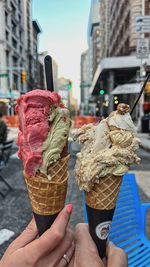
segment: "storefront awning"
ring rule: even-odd
[[[128,84],[118,85],[111,93],[112,95],[127,94],[136,94],[140,93],[141,87],[142,87],[141,83],[134,83],[132,84]]]
[[[108,75],[109,72],[113,72],[114,73],[119,70],[120,72],[121,70],[123,74],[125,70],[130,72],[132,70],[140,70],[141,62],[141,60],[134,55],[132,56],[113,57],[111,57],[103,58],[97,68],[94,76],[90,90],[90,94],[93,94],[96,89],[97,85],[98,84],[99,84],[100,79],[104,73]],[[146,59],[146,65],[149,66],[150,66],[150,58]]]

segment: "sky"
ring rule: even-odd
[[[66,78],[72,80],[73,84],[73,96],[77,98],[79,103],[80,95],[80,65],[81,53],[87,49],[87,33],[88,19],[90,10],[90,6],[91,0],[33,0],[33,19],[37,20],[41,26],[42,32],[39,37],[39,52],[47,51],[54,59],[58,65],[58,76]]]

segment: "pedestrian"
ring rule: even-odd
[[[116,247],[109,242],[107,248],[107,258],[104,263],[100,258],[97,249],[89,233],[88,228],[86,224],[78,224],[74,233],[69,226],[69,222],[70,216],[72,212],[72,204],[67,204],[57,217],[51,228],[46,231],[42,236],[38,237],[38,233],[34,219],[33,218],[28,226],[17,239],[12,242],[6,251],[0,262],[0,267],[66,267],[64,266],[73,267],[92,267],[90,266],[99,267],[127,267],[127,258],[125,253],[121,249]]]
[[[2,119],[3,114],[0,112],[0,144],[3,144],[7,139],[7,134],[8,130],[6,122]]]

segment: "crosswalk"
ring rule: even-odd
[[[1,229],[0,232],[0,245],[1,245],[5,242],[9,240],[15,233],[13,231],[6,229]]]
[[[19,159],[19,158],[17,154],[18,152],[14,153],[9,157],[12,159]]]

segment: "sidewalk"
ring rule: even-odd
[[[141,142],[140,147],[144,149],[145,150],[150,152],[150,134],[148,133],[138,133],[138,136]]]
[[[18,134],[18,128],[8,128],[8,135],[7,139],[10,140],[14,140],[16,142]]]

